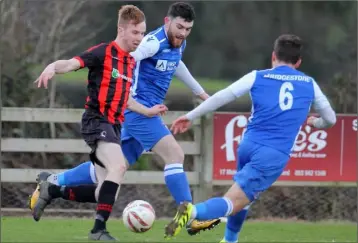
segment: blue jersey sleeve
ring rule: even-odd
[[[131,52],[131,56],[133,56],[136,62],[140,61],[142,60],[153,56],[159,51],[160,47],[160,43],[156,36],[152,35],[148,34],[150,35],[145,36],[138,47],[137,48],[134,52]]]

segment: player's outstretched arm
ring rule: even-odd
[[[80,69],[85,67],[92,68],[97,66],[102,65],[101,60],[103,61],[103,56],[104,58],[106,45],[107,44],[103,43],[92,47],[87,50],[79,55],[72,58],[68,60],[59,60],[52,63],[47,66],[44,70],[40,76],[35,82],[37,82],[39,87],[43,86],[47,89],[48,81],[56,74],[61,74],[66,73]]]
[[[177,133],[182,133],[186,131],[190,128],[191,121],[197,118],[210,112],[214,111],[223,106],[233,101],[237,98],[249,92],[255,80],[256,76],[256,71],[253,71],[226,88],[216,93],[190,112],[174,121],[171,127],[171,129],[175,135]]]
[[[313,108],[320,116],[320,118],[314,117],[310,117],[307,122],[309,126],[310,125],[317,128],[328,128],[333,126],[336,122],[336,114],[332,108],[328,100],[321,90],[317,83],[313,80],[314,91],[314,95]]]
[[[177,78],[185,84],[192,90],[194,94],[198,96],[200,99],[205,100],[209,98],[209,95],[206,93],[202,87],[195,79],[191,74],[187,67],[186,66],[183,61],[180,61],[176,70],[174,74]]]
[[[80,62],[77,59],[74,58],[67,60],[59,60],[52,63],[47,66],[36,81],[34,82],[39,84],[38,85],[39,89],[42,85],[46,88],[48,87],[48,81],[56,74],[61,74],[76,70],[80,68],[81,66]]]
[[[218,109],[219,108],[224,105],[236,99],[236,97],[229,87],[216,93],[212,96],[206,100],[193,110],[181,117],[180,117],[174,121],[171,127],[171,131],[172,130],[174,134],[186,132],[190,127],[191,125],[191,121],[201,116]]]
[[[127,104],[127,109],[141,114],[146,116],[151,117],[158,115],[164,115],[168,109],[165,105],[161,104],[156,105],[150,108],[148,108],[145,106],[139,103],[130,96],[129,97]]]

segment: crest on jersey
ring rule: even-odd
[[[113,68],[112,71],[112,77],[115,78],[119,78],[120,74],[119,76],[119,71],[117,69]]]
[[[128,77],[127,76],[120,73],[117,69],[113,68],[112,71],[111,76],[112,74],[112,78],[117,79],[117,78],[121,78],[127,81],[132,82],[133,82],[132,78]]]
[[[155,68],[160,71],[166,71],[167,67],[167,60],[158,60],[156,64],[156,67]]]
[[[154,39],[153,35],[152,37],[151,35],[147,40],[147,42],[153,41]]]

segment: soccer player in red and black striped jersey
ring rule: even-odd
[[[46,206],[50,203],[52,199],[61,197],[81,202],[97,202],[95,225],[89,234],[89,240],[116,240],[106,231],[106,224],[119,191],[119,187],[127,167],[120,144],[120,137],[121,125],[124,120],[124,112],[126,108],[150,117],[165,113],[167,109],[164,105],[158,105],[148,108],[135,101],[129,94],[132,81],[135,64],[134,58],[130,56],[130,52],[134,51],[140,43],[146,30],[145,15],[141,10],[132,5],[125,5],[119,10],[118,19],[118,31],[116,39],[112,42],[98,45],[69,60],[59,60],[47,66],[40,76],[37,81],[39,88],[43,85],[47,87],[48,82],[54,75],[77,70],[85,67],[89,68],[87,89],[88,95],[84,113],[82,117],[81,133],[85,141],[92,149],[90,155],[91,159],[95,164],[98,183],[97,187],[89,186],[61,187],[45,182],[39,184],[39,197],[33,208],[33,216],[35,220],[39,220]]]

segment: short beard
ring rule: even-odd
[[[179,48],[182,44],[184,40],[182,40],[180,44],[176,46],[175,43],[175,39],[176,39],[175,37],[169,29],[167,34],[168,36],[169,42],[173,48]]]

